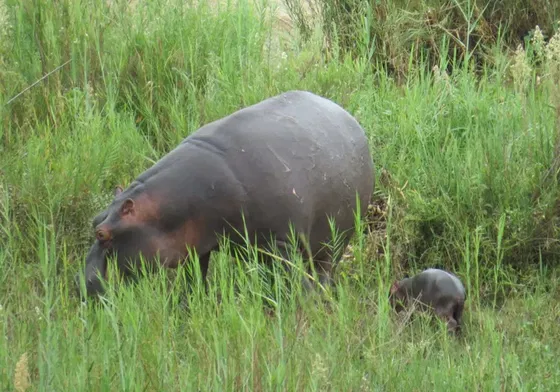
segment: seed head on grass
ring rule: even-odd
[[[552,37],[548,43],[545,48],[545,54],[548,71],[549,76],[553,82],[557,82],[560,78],[560,30]]]
[[[366,392],[371,390],[369,386],[368,374],[364,374],[362,377],[360,388],[360,391]]]
[[[6,4],[6,0],[0,0],[0,42],[3,42],[3,38],[4,40],[9,34],[11,30],[12,26],[10,22],[9,17],[8,8]]]
[[[321,382],[325,381],[327,378],[328,369],[324,362],[323,358],[322,358],[321,354],[317,353],[316,352],[312,367],[312,372],[316,379],[320,381]]]
[[[8,8],[5,0],[0,0],[0,64],[2,64],[3,54],[7,49],[8,42],[11,40],[9,39],[12,27],[10,20],[10,16],[8,12]]]
[[[31,385],[29,379],[30,379],[28,363],[28,357],[27,352],[24,352],[18,361],[15,368],[14,375],[14,385],[17,392],[23,392],[27,390]]]
[[[517,48],[514,55],[513,62],[511,66],[511,70],[515,88],[520,91],[524,91],[527,85],[530,78],[532,69],[527,60],[526,54],[521,44]]]
[[[451,86],[449,76],[446,70],[445,69],[441,70],[437,64],[432,67],[432,69],[434,76],[434,80],[435,84],[439,85],[443,85],[447,87],[448,88]]]
[[[35,306],[35,312],[37,316],[37,318],[39,321],[42,320],[41,312],[38,306]]]
[[[542,60],[543,58],[544,53],[545,49],[545,43],[544,36],[541,29],[540,29],[539,25],[536,25],[533,35],[531,39],[531,45],[532,45],[535,56],[537,59]]]

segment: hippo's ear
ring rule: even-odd
[[[121,215],[127,215],[133,213],[134,213],[134,202],[132,199],[128,198],[123,203],[121,207]]]
[[[398,291],[399,287],[398,281],[395,281],[392,285],[390,289],[390,294],[392,295],[396,293]]]
[[[119,185],[114,188],[114,197],[116,197],[121,193],[123,192],[123,188]]]

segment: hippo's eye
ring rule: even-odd
[[[109,240],[110,239],[110,235],[108,231],[103,229],[100,229],[96,231],[96,238],[101,242],[105,242]]]

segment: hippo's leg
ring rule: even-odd
[[[274,251],[284,260],[279,260],[275,257],[273,262],[280,262],[285,271],[289,273],[289,272],[293,270],[292,266],[294,262],[291,257],[290,248],[289,244],[282,240],[274,240]]]
[[[272,248],[274,249],[271,253],[275,253],[280,256],[284,260],[280,260],[277,258],[271,258],[271,261],[276,263],[280,262],[285,272],[289,275],[296,269],[297,269],[296,262],[292,257],[293,253],[293,248],[290,244],[290,242],[277,238],[274,242]],[[311,289],[311,284],[306,276],[303,276],[301,284],[303,289],[307,292]],[[302,255],[302,249],[297,248],[296,252]],[[291,286],[289,279],[288,286]]]
[[[207,253],[198,257],[202,284],[207,295],[209,292],[209,288],[207,276],[208,271],[211,252]]]
[[[343,238],[343,241],[336,246],[326,247],[317,252],[313,259],[313,265],[318,278],[318,283],[324,286],[329,286],[333,283],[333,278],[335,263],[342,258],[342,256],[347,244],[347,240]]]
[[[315,259],[313,260],[316,277],[310,278],[306,275],[302,279],[302,286],[306,292],[310,292],[312,290],[317,289],[319,285],[324,286],[329,286],[332,282],[332,263],[328,261]],[[309,275],[314,276],[310,269],[306,271]]]
[[[329,285],[332,281],[332,262],[328,252],[319,252],[316,259],[314,259],[315,270],[317,274],[318,282],[322,285]],[[287,261],[281,261],[283,268],[289,273],[294,269],[295,260],[292,259],[291,247],[288,242],[277,238],[274,242],[274,246],[275,250],[280,257]],[[316,288],[317,284],[311,281],[307,276],[303,276],[301,284],[305,292],[309,292],[314,288]],[[303,255],[306,253],[299,247],[296,251]],[[273,262],[280,261],[275,257]]]
[[[456,334],[458,331],[459,330],[457,321],[451,316],[448,319],[447,324],[448,332]]]
[[[202,283],[203,281],[206,285],[207,278],[207,274],[209,265],[209,263],[211,252],[208,252],[207,254],[199,256],[199,263],[201,275]]]
[[[457,326],[457,332],[461,332],[462,330],[462,316],[464,307],[464,303],[460,300],[455,306],[453,314],[453,318],[456,320]]]
[[[207,292],[208,290],[207,274],[208,270],[210,257],[210,252],[203,255],[198,255],[198,264],[200,268],[200,274],[201,282]],[[193,284],[196,284],[196,273],[194,269],[195,265],[189,263],[194,263],[194,259],[193,261],[189,256],[186,261],[190,264],[190,268],[187,268],[186,275],[187,285],[191,288]]]
[[[318,268],[319,282],[323,285],[329,285],[332,283],[333,279],[333,261],[331,260],[317,260],[316,263]]]
[[[435,312],[438,317],[447,323],[447,329],[449,333],[457,333],[458,327],[458,323],[454,316],[454,311],[455,303],[451,303],[449,304],[435,307]]]

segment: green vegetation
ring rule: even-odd
[[[556,35],[560,10],[556,1],[482,1],[321,1],[323,11],[309,12],[293,6],[296,0],[285,0],[293,11],[293,23],[281,24],[268,3],[98,0],[94,1],[0,0],[0,357],[0,389],[49,391],[162,390],[559,390],[560,375],[556,360],[560,354],[558,240],[558,173],[560,162],[560,33]],[[263,272],[250,258],[237,264],[224,252],[213,259],[208,295],[198,286],[186,297],[183,269],[155,276],[112,293],[97,307],[79,304],[74,292],[73,275],[81,268],[92,239],[91,218],[111,200],[113,186],[124,185],[203,124],[288,89],[306,89],[334,100],[355,115],[368,132],[377,172],[376,194],[368,221],[338,269],[336,291],[323,294],[323,301],[288,292],[282,296],[260,279]],[[468,288],[464,336],[458,340],[447,337],[444,326],[420,315],[406,323],[388,309],[387,296],[391,281],[435,264],[455,271]],[[63,64],[61,68],[20,95],[25,88]],[[346,7],[354,12],[348,16],[339,12]]]

